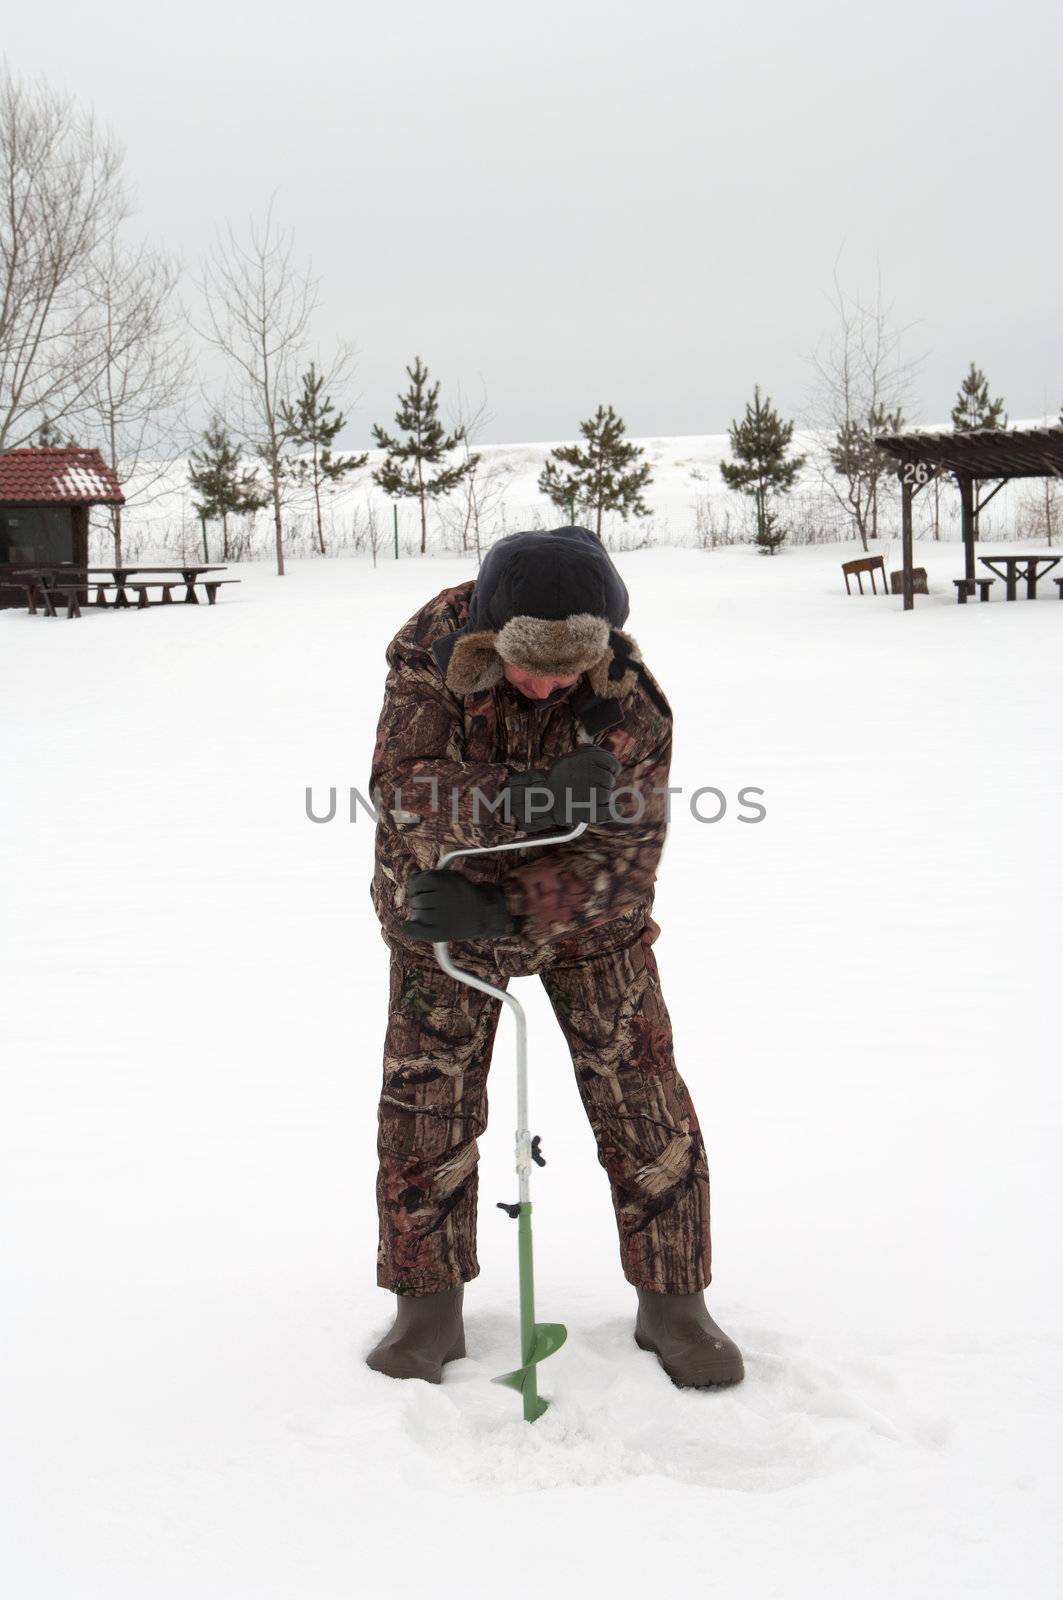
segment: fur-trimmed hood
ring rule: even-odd
[[[462,697],[482,692],[503,681],[503,661],[515,659],[506,652],[514,636],[500,643],[504,629],[498,634],[483,633],[469,634],[463,628],[438,637],[432,644],[432,652],[451,691]],[[594,697],[620,699],[631,692],[637,681],[637,665],[642,662],[637,642],[624,630],[604,628],[604,649],[596,649],[592,664],[549,667],[537,662],[537,668],[545,676],[567,676],[573,673],[586,674],[588,688]],[[529,668],[527,659],[518,659],[516,664]]]
[[[567,527],[508,535],[489,548],[474,586],[466,624],[432,642],[432,651],[451,691],[462,696],[484,691],[503,679],[503,662],[543,676],[587,675],[595,694],[621,696],[632,683],[620,687],[627,668],[619,663],[638,657],[637,646],[621,629],[629,610],[627,589],[601,543],[588,529]]]

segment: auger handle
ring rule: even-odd
[[[532,1422],[544,1413],[549,1403],[538,1394],[536,1365],[562,1345],[567,1334],[563,1324],[539,1324],[535,1321],[533,1264],[529,1178],[532,1160],[545,1165],[538,1148],[539,1138],[532,1140],[528,1126],[527,1057],[527,1029],[525,1009],[511,993],[457,967],[450,959],[448,941],[432,944],[438,964],[449,976],[505,1003],[513,1014],[516,1030],[517,1099],[516,1166],[519,1183],[519,1202],[514,1206],[498,1203],[519,1225],[518,1246],[522,1366],[493,1380],[513,1388],[521,1394],[524,1420]],[[589,826],[585,820],[566,833],[513,841],[494,846],[457,849],[443,854],[438,865],[441,870],[460,857],[563,843],[576,838]]]

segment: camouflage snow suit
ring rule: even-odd
[[[504,988],[510,976],[539,974],[571,1053],[579,1092],[610,1182],[623,1274],[635,1287],[685,1294],[707,1287],[711,1277],[709,1177],[699,1118],[673,1058],[671,1029],[652,946],[660,931],[651,914],[655,875],[666,832],[672,713],[629,636],[613,629],[605,667],[539,703],[505,682],[462,698],[449,690],[429,648],[434,637],[465,624],[472,582],[442,591],[409,620],[387,648],[388,672],[372,767],[371,791],[378,814],[372,898],[390,953],[390,998],[378,1116],[378,1284],[399,1294],[421,1295],[454,1287],[477,1276],[478,1139],[487,1125],[487,1078],[501,1003],[444,975],[429,945],[403,937],[406,881],[414,870],[435,868],[445,850],[523,837],[517,826],[489,808],[515,772],[547,767],[578,744],[595,742],[619,759],[614,820],[594,825],[571,844],[505,852],[457,864],[472,880],[503,884],[511,911],[522,918],[519,934],[451,944],[454,962]]]

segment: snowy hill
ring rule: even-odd
[[[602,531],[612,550],[664,545],[707,548],[751,537],[756,522],[751,500],[726,489],[718,465],[731,454],[728,434],[635,439],[654,471],[645,498],[651,513],[647,519],[607,516]],[[537,481],[548,453],[564,440],[552,442],[479,446],[485,538],[524,527],[554,526],[568,518],[539,493]],[[130,505],[124,515],[125,540],[131,555],[141,559],[179,547],[200,551],[201,532],[187,479],[187,464],[181,461],[160,476],[157,467],[146,467],[140,479],[146,490],[139,498],[133,481]],[[792,451],[808,457],[793,493],[779,505],[792,544],[852,539],[853,533],[846,511],[817,470],[824,446],[816,434],[796,432]],[[392,504],[371,478],[383,459],[383,451],[371,451],[366,466],[325,497],[324,516],[328,549],[338,555],[364,550],[368,512],[375,510],[382,552],[392,548]],[[1036,507],[1042,486],[1017,483],[1000,490],[982,517],[984,537],[997,539],[1021,535],[1024,508]],[[453,554],[461,549],[461,494],[433,503],[429,513],[431,554]],[[286,546],[295,555],[315,553],[308,492],[292,486],[288,491]],[[271,511],[234,525],[253,555],[268,556],[274,540]],[[937,508],[939,538],[959,539],[959,497],[954,485],[943,486]],[[419,512],[414,501],[399,506],[400,551],[407,556],[420,550]],[[882,524],[886,535],[899,530],[899,512],[889,479],[883,481]],[[931,497],[915,499],[915,536],[930,539]],[[211,555],[220,549],[220,530],[210,528]],[[108,545],[102,533],[95,548],[98,559],[106,559]],[[101,528],[105,514],[95,513]]]

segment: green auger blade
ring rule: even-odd
[[[567,1327],[558,1323],[535,1324],[531,1357],[519,1368],[491,1380],[520,1392],[525,1403],[524,1410],[525,1420],[534,1420],[547,1409],[549,1403],[536,1393],[536,1368],[539,1363],[558,1350],[563,1344],[567,1336]]]
[[[567,1336],[567,1330],[564,1325],[557,1323],[544,1323],[535,1325],[532,1357],[525,1364],[511,1372],[495,1377],[491,1381],[506,1385],[519,1391],[523,1391],[527,1380],[536,1365],[561,1347]]]
[[[536,1366],[561,1347],[567,1336],[567,1329],[560,1323],[537,1323],[534,1319],[534,1277],[533,1273],[531,1201],[522,1201],[516,1208],[518,1224],[521,1333],[523,1364],[517,1369],[491,1380],[521,1392],[525,1421],[534,1421],[547,1409],[548,1403],[537,1395]]]

